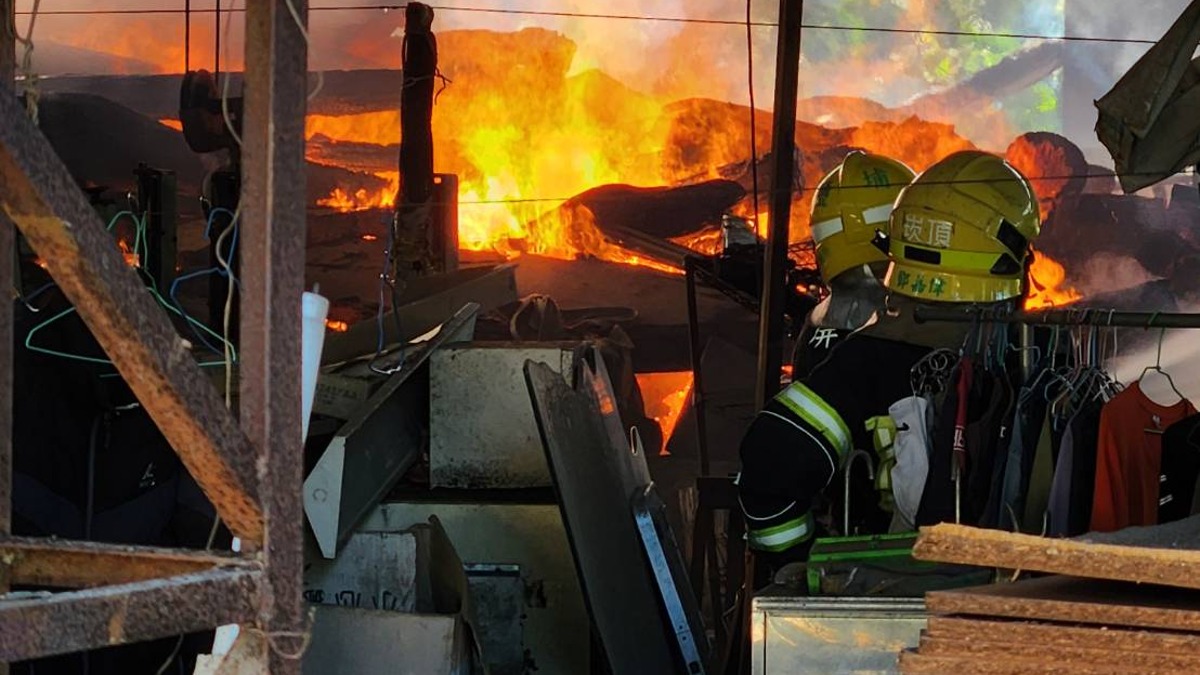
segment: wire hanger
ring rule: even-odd
[[[179,284],[198,278],[210,276],[214,274],[232,279],[229,283],[238,284],[237,278],[220,266],[215,266],[201,269],[184,274],[174,279],[171,284],[168,295],[173,306],[182,314],[187,314],[178,298]],[[210,212],[203,235],[206,241],[211,241],[211,233],[215,218],[219,215],[224,214],[228,215],[230,220],[228,227],[232,228],[228,253],[222,257],[226,260],[233,261],[238,241],[238,214],[221,207],[215,207]],[[188,324],[192,332],[202,344],[214,353],[224,355],[224,350],[217,347],[210,343],[204,331],[197,327],[196,323],[189,321]],[[232,361],[236,362],[236,353]],[[203,323],[199,326],[205,327]]]
[[[135,239],[133,248],[138,257],[137,261],[139,274],[149,281],[147,289],[160,305],[169,312],[181,317],[192,326],[210,335],[222,343],[227,344],[225,338],[173,305],[161,296],[152,278],[145,271],[143,266],[148,256],[148,244],[145,234],[145,220],[140,218],[131,211],[126,210],[118,213],[111,219],[106,229],[111,232],[121,219],[127,217],[136,224]],[[75,306],[70,306],[30,329],[25,338],[24,345],[29,350],[48,355],[88,363],[111,366],[112,362],[108,359],[60,351],[40,346],[34,343],[35,336],[42,330],[60,320],[76,312]],[[198,363],[202,367],[225,366],[224,359]]]
[[[1147,374],[1151,372],[1156,372],[1165,377],[1173,392],[1179,397],[1180,401],[1187,400],[1177,387],[1169,373],[1162,369],[1161,364],[1161,359],[1162,347],[1165,336],[1165,328],[1160,328],[1160,334],[1157,346],[1155,365],[1146,367],[1136,381],[1140,384]],[[1161,434],[1163,430],[1157,429],[1147,429],[1146,432]],[[1152,324],[1157,312],[1151,318],[1147,327]]]

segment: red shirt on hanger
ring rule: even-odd
[[[1101,411],[1094,496],[1090,527],[1094,531],[1113,531],[1127,527],[1157,524],[1161,459],[1162,430],[1197,412],[1186,398],[1170,406],[1163,406],[1149,400],[1135,381],[1105,405]]]

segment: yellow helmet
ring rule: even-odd
[[[913,180],[915,173],[902,163],[886,157],[855,151],[848,154],[840,164],[821,180],[813,200],[810,223],[819,269],[826,284],[845,271],[866,264],[887,261],[887,255],[873,243],[877,228],[886,223],[893,204],[900,191]]]
[[[884,284],[891,291],[918,299],[947,302],[996,302],[1023,295],[1025,270],[1031,244],[1040,232],[1040,219],[1037,200],[1026,177],[998,156],[978,151],[964,151],[950,155],[925,171],[903,190],[890,217],[888,237],[891,260]]]

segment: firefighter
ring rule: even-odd
[[[885,228],[894,202],[902,189],[913,180],[915,173],[902,163],[883,156],[853,151],[820,182],[813,200],[810,220],[819,271],[831,294],[811,311],[797,340],[793,357],[793,379],[802,380],[827,356],[838,341],[866,324],[883,305],[885,292],[881,282],[888,260],[886,252],[874,243],[877,230]]]
[[[813,506],[855,448],[870,451],[874,443],[867,421],[888,414],[889,405],[911,394],[910,375],[913,366],[934,348],[961,348],[968,327],[961,324],[915,323],[912,310],[917,303],[1014,303],[1025,294],[1026,265],[1031,261],[1031,244],[1041,230],[1037,202],[1026,178],[999,157],[978,151],[955,153],[925,171],[900,193],[889,219],[886,242],[891,259],[885,278],[886,308],[875,322],[843,340],[806,381],[790,384],[758,414],[745,435],[740,448],[742,468],[738,484],[750,545],[771,568],[805,558],[815,532]],[[859,533],[887,532],[889,518],[875,499],[852,505]]]

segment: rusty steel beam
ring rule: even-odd
[[[208,378],[203,376],[192,355],[174,329],[162,307],[149,294],[135,272],[127,265],[109,233],[45,138],[29,120],[15,98],[0,96],[0,208],[15,222],[140,401],[234,534],[252,543],[262,539],[263,517],[257,499],[257,478],[252,448]]]
[[[12,584],[61,588],[83,588],[114,584],[124,584],[206,571],[219,567],[244,567],[254,564],[229,554],[212,553],[195,550],[146,547],[51,539],[13,537],[0,540],[0,567],[7,568]]]
[[[12,522],[12,446],[13,312],[11,302],[0,315],[0,536],[10,534]],[[15,0],[0,0],[0,96],[10,98],[14,85],[16,65]],[[15,287],[15,225],[0,209],[0,292],[10,296]],[[8,592],[10,580],[7,568],[0,564],[0,594]],[[0,661],[0,675],[9,675],[9,665]]]
[[[303,534],[302,482],[304,461],[301,415],[301,297],[303,291],[306,235],[304,118],[307,100],[307,45],[303,27],[296,20],[307,21],[307,0],[261,0],[247,4],[245,55],[242,215],[243,259],[241,286],[241,314],[240,421],[258,455],[266,534],[262,549],[267,577],[259,619],[261,628],[270,636],[269,671],[273,675],[299,674],[307,616],[302,598]]]
[[[0,312],[0,536],[9,533],[11,528],[11,472],[12,450],[11,418],[12,404],[12,354],[13,342],[12,311]],[[15,75],[15,0],[0,0],[0,95],[8,97],[13,87]],[[0,211],[0,292],[11,296],[9,289],[14,288],[14,260],[15,228],[12,222]],[[4,591],[2,574],[0,572],[0,592]]]
[[[211,571],[129,584],[55,594],[48,597],[17,600],[0,600],[0,660],[16,661],[149,640],[207,629],[218,625],[254,621],[258,606],[261,570],[236,569]]]

